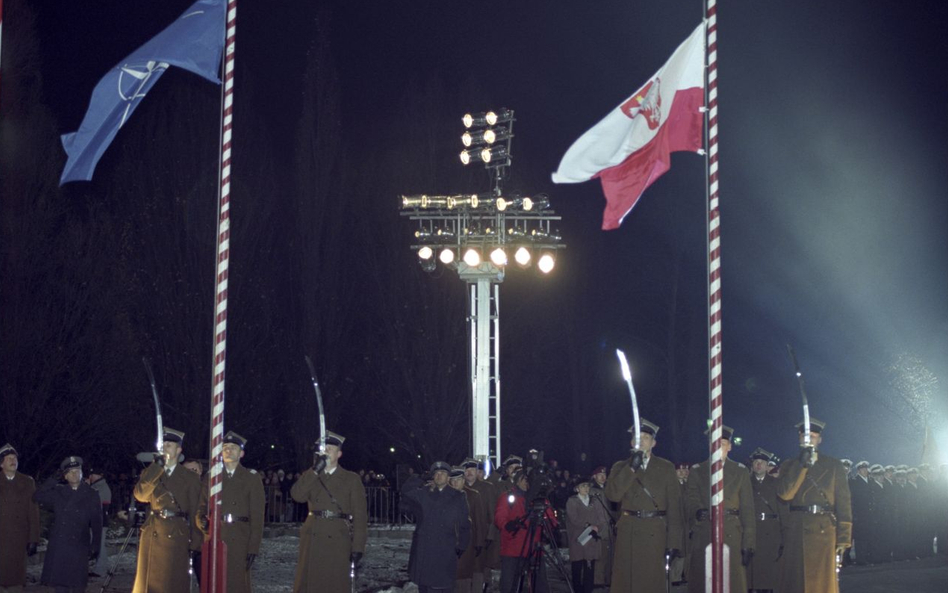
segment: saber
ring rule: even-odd
[[[146,370],[150,384],[153,396],[155,406],[157,430],[156,451],[162,454],[163,450],[163,443],[164,439],[163,422],[160,405],[158,392],[156,387],[156,383],[150,362],[147,357],[143,357],[142,360]]]
[[[786,345],[791,359],[798,382],[803,404],[804,426],[803,425],[804,435],[804,447],[811,447],[811,439],[810,430],[811,426],[808,402],[806,394],[804,380],[793,347],[789,344]]]
[[[635,450],[641,450],[641,431],[639,411],[637,403],[637,398],[632,381],[631,372],[625,355],[622,350],[617,349],[616,353],[620,363],[622,375],[628,387],[631,399],[634,424],[634,446]]]
[[[318,443],[318,452],[321,454],[325,453],[326,439],[325,417],[322,397],[321,392],[316,375],[314,366],[309,356],[307,355],[304,357],[310,372],[311,379],[316,395],[318,406],[320,435]]]

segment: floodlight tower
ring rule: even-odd
[[[520,268],[529,268],[536,259],[538,270],[545,275],[554,270],[556,250],[566,247],[551,226],[551,222],[561,220],[549,207],[549,199],[543,194],[524,196],[519,193],[504,194],[503,181],[511,161],[511,146],[514,111],[504,109],[473,115],[468,113],[461,119],[466,129],[461,138],[464,147],[459,157],[464,165],[481,161],[491,175],[493,189],[487,194],[423,195],[401,196],[402,215],[418,223],[413,247],[423,269],[430,272],[437,268],[436,257],[444,265],[457,271],[459,277],[469,285],[471,424],[474,456],[497,467],[501,462],[499,291],[511,256]]]

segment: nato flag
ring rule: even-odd
[[[68,159],[61,177],[60,184],[78,180],[91,180],[96,164],[119,130],[168,67],[175,66],[190,71],[216,83],[220,82],[218,75],[220,68],[224,39],[226,0],[198,0],[173,23],[134,52],[105,75],[94,89],[90,104],[78,131],[61,136]]]

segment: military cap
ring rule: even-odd
[[[776,467],[777,466],[777,462],[775,458],[770,458],[772,459],[768,460],[768,466]]]
[[[731,441],[734,433],[734,429],[725,425],[722,425],[722,438],[726,440]],[[712,427],[710,425],[704,432],[705,435],[710,435],[712,431]]]
[[[853,463],[851,460],[845,458],[840,460],[840,461],[844,466],[848,467],[852,467]]]
[[[60,465],[60,469],[64,471],[69,470],[75,468],[81,468],[83,461],[81,457],[75,456],[71,456],[66,458],[62,461]]]
[[[237,433],[233,431],[228,431],[223,438],[223,443],[227,443],[236,444],[242,449],[244,448],[248,440]]]
[[[18,457],[18,454],[14,447],[8,443],[0,447],[0,460],[2,460],[5,456],[10,455],[14,455]]]
[[[452,470],[452,466],[444,461],[437,461],[432,464],[429,471],[433,474],[438,471],[444,471],[449,473],[449,475]]]
[[[452,478],[464,477],[465,468],[461,466],[455,466],[450,469],[449,473],[449,477]]]
[[[931,468],[930,464],[928,463],[923,463],[918,466],[918,469],[921,471],[930,470]]]
[[[766,461],[771,461],[773,457],[773,453],[767,451],[760,447],[758,447],[751,453],[750,458],[751,460],[760,459]]]
[[[163,436],[163,440],[166,442],[174,442],[179,444],[183,443],[185,433],[166,427],[165,426]]]
[[[652,435],[653,437],[657,436],[658,430],[659,432],[659,427],[651,422],[645,419],[640,417],[640,428],[641,432],[647,433]],[[634,433],[635,428],[633,424],[628,430],[629,433]]]
[[[676,470],[683,469],[690,469],[692,466],[692,464],[681,462],[682,463],[677,463],[675,464],[675,468]]]
[[[346,439],[342,436],[335,433],[331,431],[327,430],[326,433],[325,444],[328,445],[335,445],[333,446],[341,447]]]
[[[893,465],[888,465],[884,466],[884,471],[893,471],[893,473],[896,469],[897,468]]]
[[[461,467],[465,469],[470,468],[475,468],[479,467],[480,463],[477,459],[468,457],[461,463]]]
[[[864,460],[862,460],[855,464],[854,468],[857,470],[863,467],[867,467],[867,469],[870,465],[868,461]],[[881,465],[880,468],[881,470]]]
[[[914,467],[911,467],[906,470],[908,474],[916,473],[916,474],[918,473],[918,469]]]
[[[908,466],[904,464],[901,464],[895,467],[896,471],[902,471],[904,472],[908,470]]]
[[[895,477],[904,477],[906,473],[906,471],[902,469],[896,469],[894,473]]]
[[[604,466],[599,466],[592,472],[591,476],[595,476],[597,474],[601,474],[599,473],[606,474],[608,469]]]
[[[819,420],[811,416],[810,419],[810,430],[811,432],[820,434],[825,427],[825,422]],[[804,423],[805,422],[801,421],[795,425],[799,432],[803,432]]]
[[[883,466],[882,465],[877,463],[878,464],[873,464],[869,469],[870,473],[875,474],[884,472]]]
[[[579,486],[583,484],[592,484],[592,480],[591,477],[583,476],[577,476],[572,479],[572,487],[577,490]]]
[[[514,455],[509,455],[507,459],[502,463],[505,468],[511,465],[522,465],[523,461],[521,457]]]

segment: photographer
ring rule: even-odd
[[[521,575],[529,568],[531,558],[539,563],[536,573],[536,582],[528,589],[534,593],[544,593],[549,590],[542,562],[542,537],[541,520],[547,521],[553,528],[557,525],[555,516],[547,500],[543,498],[529,501],[528,505],[527,493],[530,489],[530,482],[527,473],[521,469],[512,475],[512,486],[497,500],[494,520],[501,534],[501,593],[517,593]]]
[[[34,494],[34,500],[54,513],[41,579],[42,584],[53,587],[56,593],[83,593],[88,582],[89,560],[95,560],[99,553],[102,535],[102,514],[99,496],[82,478],[82,458],[73,456],[65,459],[60,466],[60,471],[49,478]]]
[[[576,593],[592,593],[595,581],[595,565],[602,556],[602,539],[609,531],[610,519],[604,506],[590,496],[591,480],[579,477],[573,481],[573,488],[576,494],[570,497],[566,504],[566,519],[569,547],[569,558],[571,562],[573,587]]]

